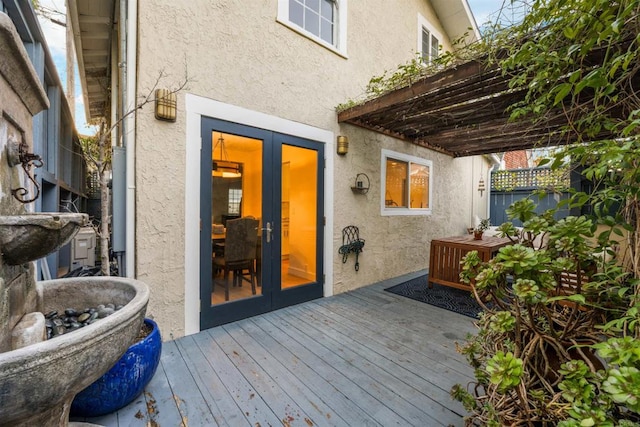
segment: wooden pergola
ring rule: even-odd
[[[338,113],[338,122],[351,124],[385,134],[456,157],[484,154],[530,148],[543,137],[550,137],[555,129],[533,129],[520,123],[508,123],[507,107],[523,98],[525,92],[509,90],[508,81],[497,66],[486,67],[482,61],[474,60],[421,79],[413,84],[393,91]]]
[[[460,157],[543,147],[557,146],[573,142],[561,129],[567,124],[567,119],[560,108],[554,117],[535,122],[524,120],[509,122],[509,107],[524,100],[526,89],[509,89],[509,77],[504,75],[498,64],[488,65],[486,60],[480,59],[467,62],[420,79],[409,86],[397,89],[338,113],[338,122],[350,124],[395,137],[455,157]],[[597,50],[590,55],[589,62],[593,64],[601,60],[602,52]]]

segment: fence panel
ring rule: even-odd
[[[490,203],[490,219],[492,225],[499,225],[509,220],[507,216],[506,210],[510,205],[516,201],[529,197],[537,204],[536,213],[541,214],[546,210],[555,207],[559,201],[568,199],[569,193],[565,192],[561,193],[548,193],[541,200],[536,196],[532,196],[532,191],[524,191],[519,190],[508,192],[491,192]],[[569,216],[569,209],[565,207],[556,212],[554,216],[557,220]],[[514,226],[522,226],[521,221],[513,220]]]
[[[490,215],[491,225],[500,225],[508,220],[506,210],[510,205],[519,200],[530,197],[537,205],[536,211],[539,215],[548,209],[556,207],[560,201],[568,199],[569,195],[567,191],[570,185],[569,174],[550,170],[549,168],[532,168],[506,171],[502,170],[493,173],[491,178]],[[568,207],[556,211],[555,218],[560,219],[564,218],[570,214]],[[544,197],[533,196],[533,192],[540,189],[548,189]],[[521,221],[513,220],[515,226],[522,226]]]

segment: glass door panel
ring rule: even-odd
[[[321,297],[323,293],[323,277],[324,183],[323,179],[324,167],[324,148],[323,143],[274,132],[274,169],[279,171],[274,180],[274,214],[280,224],[273,249],[272,269],[273,285],[272,310]]]
[[[211,135],[211,230],[212,294],[211,292],[211,305],[221,304],[261,295],[261,267],[262,251],[260,227],[260,220],[262,212],[262,173],[263,141],[231,134],[213,131]],[[250,228],[250,233],[247,237],[245,228]],[[247,217],[256,221],[246,221]]]
[[[293,288],[316,280],[317,266],[316,260],[317,250],[317,173],[318,155],[317,151],[301,147],[282,144],[282,151],[281,252],[281,289]]]

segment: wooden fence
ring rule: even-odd
[[[506,210],[511,204],[519,200],[530,197],[537,205],[536,213],[541,213],[550,208],[556,207],[560,201],[568,199],[569,195],[568,190],[571,184],[569,173],[565,172],[552,171],[548,168],[527,168],[529,169],[501,170],[492,173],[491,179],[490,206],[490,219],[492,225],[499,225],[508,221]],[[560,219],[569,215],[569,209],[565,206],[555,214],[556,219]],[[542,198],[532,194],[539,190],[545,190],[545,194]],[[519,226],[523,225],[518,221],[514,220],[514,225]]]

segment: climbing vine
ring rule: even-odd
[[[337,106],[336,111],[340,112],[397,89],[408,86],[427,76],[433,75],[449,67],[457,65],[486,54],[488,50],[487,45],[482,41],[469,44],[466,42],[469,32],[452,41],[453,50],[444,52],[430,62],[425,62],[420,53],[415,53],[410,60],[400,65],[394,70],[385,70],[379,75],[372,77],[367,84],[364,91],[364,96],[360,99],[351,99]]]
[[[476,370],[476,381],[471,389],[456,387],[452,392],[472,414],[467,424],[497,425],[628,426],[640,424],[640,346],[640,112],[640,97],[636,94],[640,80],[640,0],[535,0],[522,23],[496,36],[496,48],[490,52],[488,62],[499,65],[510,80],[510,89],[527,91],[524,99],[510,108],[511,121],[528,121],[538,128],[559,121],[567,124],[560,130],[568,145],[539,163],[555,170],[568,165],[578,168],[593,185],[593,191],[575,191],[568,203],[575,209],[589,208],[590,215],[555,222],[551,215],[536,216],[525,201],[509,209],[510,215],[524,222],[521,232],[508,223],[500,227],[503,234],[522,244],[503,250],[489,265],[469,256],[465,261],[465,280],[474,280],[476,296],[486,307],[485,315],[478,323],[480,333],[461,348]],[[562,285],[562,277],[568,273],[579,280],[568,295]]]

